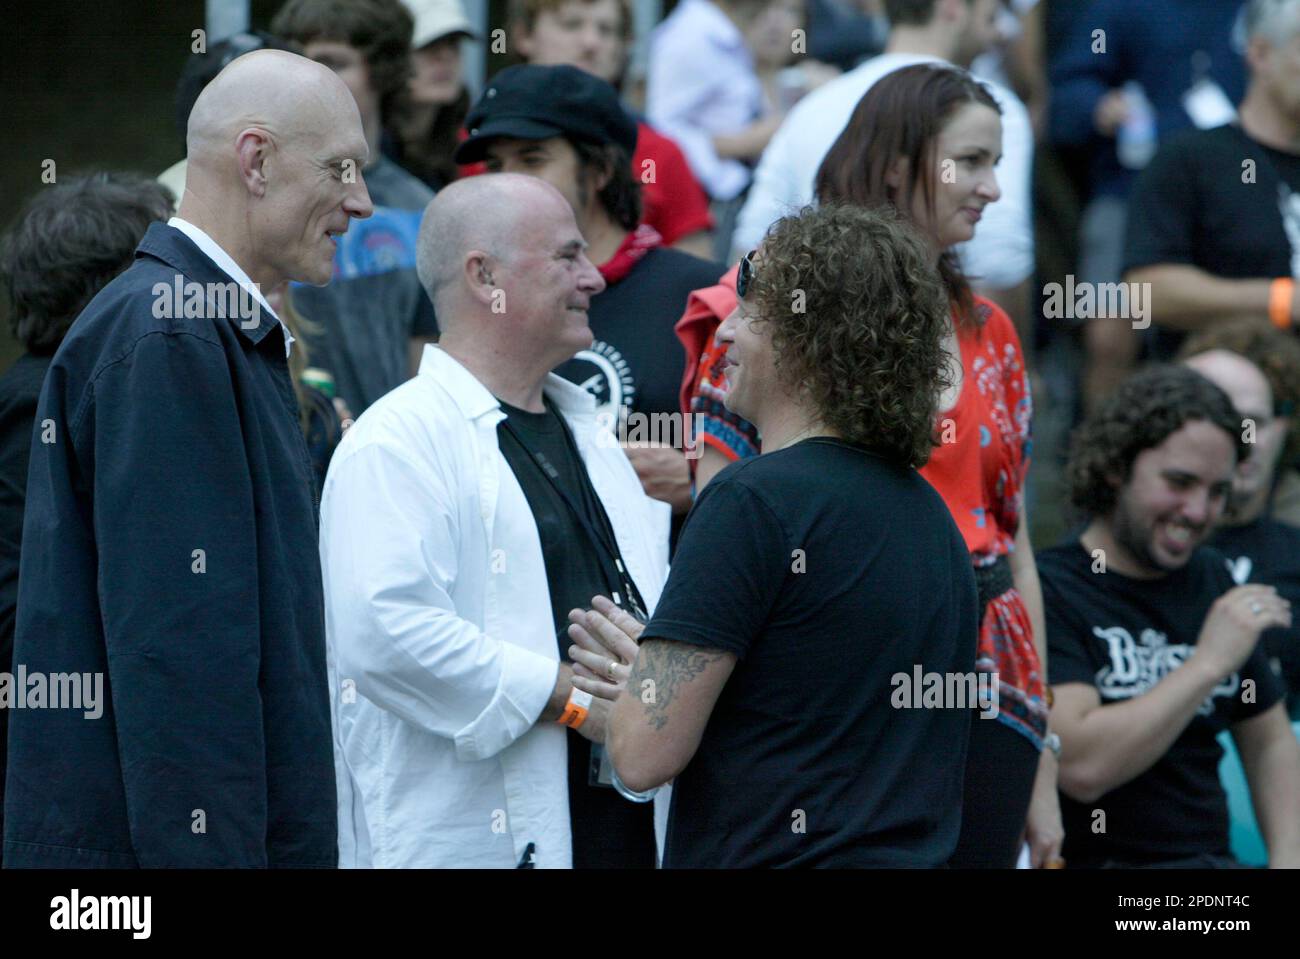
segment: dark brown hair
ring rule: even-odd
[[[815,189],[819,202],[844,202],[870,207],[891,206],[910,219],[910,197],[919,191],[928,209],[934,210],[934,154],[937,137],[954,112],[966,103],[978,103],[1001,113],[999,106],[987,89],[967,72],[952,67],[920,64],[896,70],[876,82],[856,107],[849,122],[825,158],[817,174]],[[972,325],[979,324],[969,284],[953,251],[943,252],[938,268],[960,321]],[[901,197],[885,182],[888,172],[899,158],[906,159],[910,182]]]
[[[769,324],[777,373],[787,385],[806,392],[826,424],[848,441],[861,444],[898,463],[918,468],[926,463],[936,442],[935,423],[940,392],[951,384],[951,374],[942,342],[947,323],[947,301],[927,244],[914,228],[890,210],[831,203],[780,219],[767,232],[744,305],[757,313],[757,323]]]
[[[508,18],[511,25],[521,27],[530,35],[535,28],[538,16],[546,12],[555,12],[571,0],[510,0],[508,7]],[[625,43],[632,41],[633,23],[629,0],[616,0],[620,13],[622,38]],[[578,0],[589,5],[597,0]]]
[[[1114,479],[1122,485],[1130,479],[1134,461],[1144,450],[1156,448],[1191,420],[1204,421],[1220,428],[1231,437],[1239,462],[1249,456],[1250,445],[1242,441],[1240,417],[1226,394],[1214,383],[1186,366],[1169,364],[1147,366],[1130,377],[1079,427],[1073,439],[1066,471],[1071,503],[1088,518],[1106,515],[1114,508],[1119,492]]]
[[[411,50],[414,31],[414,19],[400,0],[288,0],[272,20],[271,29],[277,36],[305,47],[309,43],[320,41],[343,43],[356,48],[362,55],[369,69],[370,82],[379,96],[381,122],[388,124],[407,93],[407,82],[412,73]]]
[[[407,97],[398,107],[397,116],[388,131],[395,149],[394,159],[408,171],[438,191],[459,177],[459,168],[453,158],[454,151],[460,142],[460,132],[470,108],[469,92],[463,87],[454,102],[436,107],[429,125],[412,133],[409,119],[414,115],[415,107]]]
[[[594,144],[566,137],[575,151],[578,161],[577,177],[579,193],[585,196],[589,178],[608,175],[607,183],[597,192],[596,200],[612,220],[623,229],[630,231],[638,227],[642,214],[642,195],[640,182],[633,176],[631,159],[624,148],[614,143]]]
[[[133,263],[135,251],[151,224],[171,217],[174,199],[170,191],[154,179],[133,173],[102,172],[63,179],[57,185],[43,187],[26,204],[0,244],[0,278],[12,306],[10,321],[14,336],[34,354],[53,354],[77,316],[104,286]]]

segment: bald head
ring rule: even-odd
[[[327,67],[286,51],[258,50],[235,59],[201,92],[191,113],[187,130],[188,159],[185,190],[177,215],[208,233],[263,290],[271,290],[286,279],[321,285],[331,279],[336,237],[346,231],[351,218],[369,217],[372,208],[361,171],[370,157],[358,109],[346,85]]]
[[[538,178],[517,174],[487,174],[456,181],[438,193],[425,210],[417,243],[417,269],[419,277],[435,306],[441,327],[456,321],[453,297],[468,255],[476,249],[502,260],[513,260],[519,247],[536,241],[539,225],[567,216],[572,221],[572,208],[556,189]]]
[[[1271,386],[1262,371],[1252,362],[1240,354],[1224,349],[1214,349],[1185,358],[1183,362],[1222,389],[1233,402],[1234,406],[1245,416],[1253,416],[1270,413],[1273,403]]]
[[[354,122],[360,132],[360,117],[354,101],[345,84],[329,68],[290,52],[261,49],[236,58],[202,91],[193,108],[186,128],[190,177],[195,169],[227,165],[240,133],[253,127],[265,131],[279,148],[321,140],[333,124]]]

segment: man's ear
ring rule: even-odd
[[[477,301],[486,304],[491,304],[496,296],[496,284],[489,261],[489,256],[485,251],[471,250],[464,259],[464,276],[472,297]]]
[[[265,194],[268,180],[268,163],[272,147],[270,139],[266,132],[258,128],[250,128],[241,132],[236,141],[236,149],[238,165],[241,180],[252,195],[262,198]]]
[[[591,199],[594,203],[602,190],[604,190],[614,177],[615,173],[612,163],[603,163],[599,170],[595,170],[590,182],[593,188]]]

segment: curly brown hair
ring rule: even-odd
[[[951,383],[951,373],[942,343],[946,331],[947,297],[926,242],[911,226],[892,211],[831,203],[780,219],[767,232],[745,302],[755,308],[758,323],[769,324],[777,372],[785,384],[808,395],[825,424],[845,439],[867,447],[892,460],[918,468],[926,463],[937,441],[935,427],[939,394]]]
[[[1216,324],[1190,336],[1184,341],[1178,353],[1178,360],[1219,349],[1235,353],[1257,366],[1268,381],[1274,395],[1274,415],[1291,418],[1291,423],[1283,455],[1283,463],[1291,464],[1300,459],[1300,378],[1300,341],[1263,320],[1245,319]]]
[[[1240,417],[1227,395],[1214,383],[1186,366],[1160,363],[1144,368],[1128,378],[1075,432],[1066,471],[1071,503],[1088,518],[1107,515],[1115,507],[1120,487],[1130,479],[1134,461],[1144,450],[1156,448],[1191,420],[1205,421],[1224,430],[1232,438],[1239,462],[1249,455],[1251,446],[1242,439]]]
[[[365,60],[369,71],[370,83],[378,94],[382,121],[386,126],[404,105],[407,95],[407,84],[412,72],[410,50],[413,39],[414,21],[410,12],[399,0],[288,0],[272,19],[271,29],[277,36],[303,46],[319,41],[342,43],[356,48]]]

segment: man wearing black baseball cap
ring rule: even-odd
[[[655,445],[666,439],[636,424],[673,422],[662,417],[680,418],[678,398],[686,357],[673,329],[691,291],[715,283],[725,267],[663,246],[660,234],[641,222],[641,185],[631,173],[630,158],[637,141],[637,126],[624,110],[612,85],[575,67],[519,65],[498,72],[465,121],[469,137],[458,147],[455,158],[461,164],[485,161],[490,172],[519,172],[546,180],[570,202],[590,255],[606,281],[606,290],[592,298],[588,318],[596,341],[555,372],[589,389],[612,425],[628,415],[624,444],[648,495],[672,504],[676,515],[684,515],[691,502],[689,471],[680,445],[684,429],[676,429],[673,445]]]

